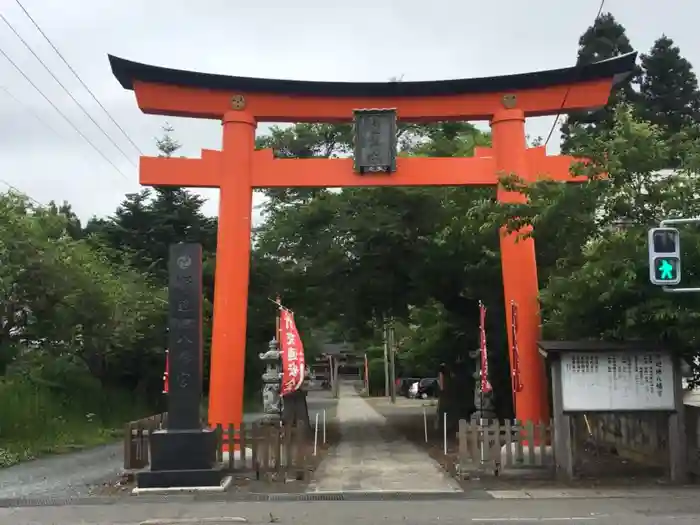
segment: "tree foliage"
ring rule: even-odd
[[[614,108],[621,102],[635,103],[638,99],[638,95],[633,86],[639,82],[639,78],[642,72],[638,67],[627,82],[615,87],[612,92],[607,105],[594,111],[572,112],[562,126],[562,150],[566,152],[577,149],[576,142],[580,136],[605,130],[610,130],[614,124]],[[627,36],[624,26],[619,23],[611,13],[603,13],[594,22],[580,37],[576,64],[580,65],[592,63],[612,58],[629,53],[634,50]]]
[[[100,422],[122,425],[124,419],[146,405],[141,399],[155,399],[156,378],[162,373],[158,364],[163,347],[162,337],[154,328],[164,325],[164,292],[131,267],[112,263],[105,252],[95,248],[87,239],[75,238],[76,221],[66,206],[35,207],[23,196],[10,193],[0,196],[0,220],[4,226],[0,235],[0,287],[2,328],[0,332],[0,390],[4,399],[0,409],[0,466],[36,453],[36,447],[25,445],[4,449],[3,444],[8,440],[44,443],[48,437],[61,442],[61,436],[72,438],[66,429],[76,427],[87,432],[91,426],[98,430]],[[117,391],[137,393],[132,402],[113,394]],[[37,404],[40,399],[50,402],[50,407]],[[120,406],[108,406],[117,398]]]

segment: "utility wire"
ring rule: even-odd
[[[35,204],[40,207],[44,209],[45,205],[37,200],[27,193],[16,187],[4,179],[0,179],[0,182],[8,187],[9,189],[14,191],[20,195],[26,198],[35,203]]]
[[[2,91],[16,103],[31,114],[37,121],[45,126],[58,136],[63,138],[63,134],[57,130],[45,120],[41,116],[41,115],[28,105],[24,103],[14,95],[4,86],[0,85],[0,91]],[[0,179],[0,182],[4,184],[9,188],[24,196],[36,204],[41,207],[45,207],[45,205],[30,195],[26,192],[21,190],[4,179]]]
[[[571,86],[569,86],[566,91],[560,108],[556,115],[556,117],[545,141],[545,148],[549,142],[558,123],[567,101],[571,90]],[[594,25],[596,21],[597,21],[601,14],[605,4],[605,0],[601,0],[597,13],[594,19]]]
[[[58,56],[73,74],[111,121],[119,130],[130,143],[141,155],[146,155],[118,123],[108,110],[103,105],[92,91],[86,84],[79,75],[45,33],[23,5],[20,0],[15,0],[16,3],[41,35],[52,48]]]
[[[26,104],[13,94],[4,86],[0,85],[0,91],[2,91],[9,97],[18,105],[22,107],[31,114],[39,123],[44,125],[56,135],[60,138],[65,138],[65,134],[59,131],[46,120],[42,117],[40,113],[36,111],[30,106]],[[85,157],[81,157],[81,160],[85,161]],[[1,179],[0,182],[4,182]],[[27,196],[31,198],[28,194]]]
[[[71,99],[111,143],[125,158],[132,166],[136,167],[135,163],[111,137],[107,133],[95,119],[90,114],[84,107],[73,95],[67,87],[63,84],[46,64],[25,40],[7,19],[5,16],[0,13],[0,18],[9,28],[25,47],[36,59],[66,93]]]
[[[14,191],[20,195],[28,199],[33,202],[40,207],[44,208],[46,206],[40,202],[27,193],[21,190],[4,179],[0,179],[0,182],[8,187],[9,189]]]
[[[0,85],[0,89],[9,97],[13,99],[15,103],[16,103],[32,114],[34,118],[44,125],[57,135],[62,137],[62,134],[58,131],[51,125],[45,120],[41,116],[41,115],[28,105],[24,103],[20,100],[14,95],[4,86]]]
[[[49,127],[47,123],[42,120],[38,114],[29,108],[25,105],[3,86],[0,86],[0,90],[2,91],[15,101],[18,104],[22,106],[26,109],[31,112],[33,116],[41,122]],[[16,187],[4,179],[0,178],[0,182],[5,185],[12,190],[26,197],[30,200],[36,204],[40,206],[44,206],[42,203],[35,199],[30,195]],[[54,132],[53,128],[51,128]]]
[[[125,180],[129,181],[129,178],[120,170],[118,166],[105,155],[100,149],[96,147],[94,143],[81,132],[73,123],[44,93],[12,59],[7,54],[1,47],[0,49],[0,53],[14,68],[18,72],[22,75],[25,79],[59,114],[94,150],[118,172]]]

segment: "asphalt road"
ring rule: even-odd
[[[213,524],[232,522],[231,518],[242,518],[249,523],[306,524],[317,522],[332,525],[384,524],[389,525],[513,524],[522,523],[617,525],[688,525],[697,523],[700,518],[700,501],[687,491],[685,495],[677,497],[593,499],[543,500],[534,501],[514,500],[415,501],[395,502],[367,501],[360,504],[356,502],[278,502],[274,503],[214,502],[181,502],[141,503],[98,506],[29,507],[0,510],[0,525],[18,525],[41,523],[63,525],[79,523],[100,525],[148,523],[154,525],[197,523]]]

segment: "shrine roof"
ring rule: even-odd
[[[545,356],[570,352],[604,352],[619,351],[624,352],[641,351],[666,352],[670,350],[661,343],[650,341],[640,340],[618,341],[585,340],[567,341],[550,341],[538,341],[538,347],[541,354]]]
[[[492,93],[525,90],[533,90],[562,85],[569,85],[612,78],[614,83],[619,83],[627,79],[634,69],[637,53],[634,52],[594,63],[544,71],[490,77],[431,81],[387,82],[358,82],[308,81],[231,76],[175,69],[140,63],[109,55],[109,60],[113,74],[125,89],[134,90],[134,82],[151,83],[211,90],[225,90],[264,94],[331,97],[426,97]]]

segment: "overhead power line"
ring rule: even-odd
[[[67,87],[63,84],[46,64],[25,40],[7,19],[5,16],[0,13],[0,18],[36,59],[66,93],[71,99],[110,142],[124,157],[132,166],[137,167],[134,162],[123,150],[108,134],[94,118],[90,114],[84,107],[73,95]]]
[[[53,128],[46,123],[37,113],[30,108],[25,105],[6,88],[4,86],[0,86],[0,90],[4,92],[8,96],[14,100],[17,104],[22,105],[26,109],[31,112],[34,117],[42,123],[51,129],[56,132]],[[0,177],[0,182],[18,193],[25,196],[30,200],[40,206],[44,206],[40,202],[32,197],[32,196],[21,190],[6,180],[1,178]]]
[[[23,5],[20,0],[14,0],[41,35],[52,48],[55,52],[93,99],[108,117],[111,121],[119,130],[122,134],[139,153],[141,155],[146,155],[139,147],[131,138],[128,134],[118,123],[108,110],[103,105],[92,91],[86,84],[79,75],[45,33]]]
[[[40,123],[48,128],[58,136],[62,136],[62,134],[46,121],[41,115],[28,105],[24,103],[20,100],[14,95],[4,86],[0,86],[0,90],[2,90],[8,97],[12,98],[15,103],[21,106],[30,113],[37,119]]]
[[[29,105],[23,102],[4,86],[0,85],[0,91],[4,92],[7,96],[13,100],[16,105],[20,106],[34,117],[38,122],[46,127],[60,138],[64,138],[65,134],[59,131],[46,120],[42,116],[42,115]],[[36,204],[43,207],[47,205],[39,201],[26,192],[13,185],[6,180],[0,178],[0,182],[6,186],[24,196]],[[88,161],[83,157],[80,159],[88,165]]]
[[[555,130],[565,106],[568,99],[570,93],[571,87],[568,87],[563,98],[561,106],[557,113],[554,121],[551,128],[545,141],[545,147],[546,147],[553,134],[554,130]],[[596,20],[597,21],[601,14],[605,4],[605,0],[601,0],[597,13],[594,19],[594,25]]]
[[[18,72],[22,75],[25,79],[55,110],[78,134],[82,138],[106,161],[126,180],[128,181],[129,179],[114,162],[109,159],[96,145],[77,128],[73,123],[29,77],[7,54],[1,47],[0,49],[0,53],[14,68]]]

